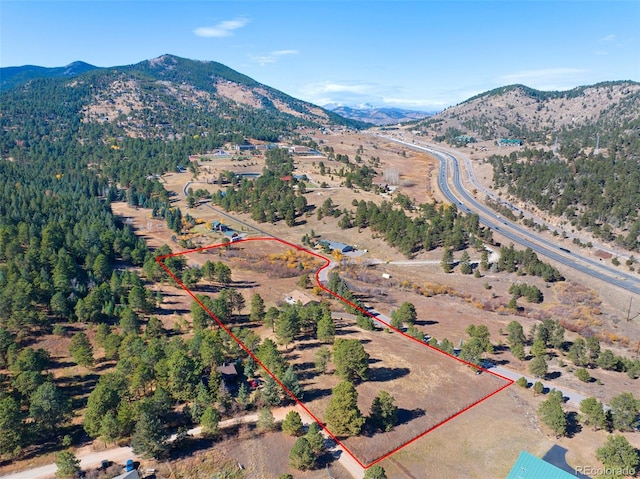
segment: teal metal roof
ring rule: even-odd
[[[506,479],[575,479],[576,476],[564,471],[549,463],[525,451],[522,451]]]

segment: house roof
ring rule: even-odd
[[[140,479],[138,472],[134,468],[134,470],[127,472],[124,473],[113,478],[114,479]]]
[[[216,367],[216,371],[217,371],[224,375],[231,376],[235,376],[238,374],[235,366],[232,362],[231,364],[225,364],[221,366]]]
[[[294,290],[287,295],[287,299],[293,304],[300,302],[304,306],[312,302],[317,302],[319,301],[311,297],[305,293],[298,290]]]
[[[328,240],[324,240],[324,239],[320,241],[320,244],[326,243],[331,250],[337,250],[341,252],[345,252],[352,251],[353,247],[344,243]]]
[[[575,479],[575,476],[562,470],[555,466],[523,450],[519,456],[506,479]]]

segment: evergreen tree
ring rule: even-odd
[[[205,436],[209,437],[213,436],[217,434],[219,425],[220,417],[219,412],[213,407],[210,406],[205,409],[200,419],[200,423],[202,427],[202,431]]]
[[[303,431],[303,426],[301,418],[297,411],[289,411],[286,416],[282,423],[282,431],[289,435],[296,436],[300,436]]]
[[[326,347],[322,347],[317,350],[315,357],[315,368],[317,372],[326,373],[328,363],[331,359],[331,351]]]
[[[531,362],[529,366],[529,371],[537,378],[544,378],[548,371],[548,367],[547,362],[544,356],[539,356],[534,358]]]
[[[522,325],[517,321],[511,321],[507,326],[507,333],[508,337],[507,340],[512,350],[514,346],[519,344],[523,345],[526,340],[523,329]]]
[[[161,420],[151,411],[143,411],[137,421],[135,426],[135,430],[131,439],[131,446],[135,454],[145,457],[158,459],[163,457],[167,453],[168,449],[167,439],[169,435],[165,430]]]
[[[23,432],[22,415],[18,403],[10,396],[6,396],[0,399],[0,431],[3,431],[0,435],[0,457],[7,458],[13,458],[20,449],[22,433]]]
[[[640,410],[640,400],[636,400],[632,393],[626,392],[618,395],[612,398],[609,405],[610,405],[613,424],[614,429],[622,431],[632,431],[638,426]]]
[[[261,392],[262,397],[266,403],[272,406],[280,405],[281,399],[280,388],[276,381],[270,376],[268,376],[265,381],[264,386]]]
[[[391,313],[392,322],[394,321],[402,327],[403,324],[412,325],[414,324],[417,318],[417,313],[413,304],[409,302],[403,302],[399,308]]]
[[[257,425],[258,430],[262,432],[266,432],[275,430],[276,426],[275,419],[271,411],[268,407],[264,407],[259,411]]]
[[[296,441],[289,454],[290,464],[293,467],[300,470],[306,470],[313,469],[315,466],[316,457],[311,446],[305,437],[299,437]]]
[[[79,365],[88,367],[92,366],[94,362],[93,353],[93,349],[85,333],[81,331],[77,333],[73,336],[69,345],[69,351],[74,361]]]
[[[442,268],[445,273],[449,273],[452,271],[453,265],[453,251],[449,248],[445,248],[444,250],[442,259],[440,264]]]
[[[562,408],[563,397],[560,391],[553,390],[549,394],[549,398],[540,404],[538,412],[543,423],[547,425],[554,433],[556,438],[566,435],[567,419],[565,413]]]
[[[607,424],[606,415],[604,411],[603,404],[595,398],[591,397],[583,400],[580,404],[581,419],[584,424],[592,426],[594,430],[603,429],[605,428]]]
[[[249,320],[255,322],[262,322],[264,319],[266,314],[264,301],[261,296],[256,292],[252,297],[251,302]]]
[[[334,341],[335,333],[335,324],[333,318],[329,315],[328,317],[324,316],[318,321],[317,325],[316,336],[318,340],[324,343],[330,343]]]
[[[630,475],[635,475],[630,471],[636,471],[640,463],[640,455],[637,450],[633,447],[625,437],[620,435],[609,435],[604,446],[596,451],[596,456],[598,460],[602,462],[607,469],[614,472],[614,477],[620,477]]]
[[[325,413],[325,419],[331,431],[338,436],[344,436],[359,435],[365,420],[357,406],[358,393],[352,383],[348,381],[343,381],[334,388]]]
[[[468,252],[466,250],[462,253],[460,261],[460,272],[463,274],[471,274],[473,270]]]
[[[373,465],[365,471],[364,478],[365,479],[387,479],[387,476],[385,470],[381,466],[377,465]]]
[[[376,429],[386,432],[390,431],[397,423],[397,415],[398,409],[394,403],[395,399],[390,394],[385,391],[380,391],[374,399],[372,403],[369,417],[372,424]]]
[[[30,399],[29,416],[35,424],[38,431],[43,434],[47,434],[59,427],[68,417],[71,411],[71,402],[54,383],[50,381],[46,381],[38,387],[36,391],[31,395]]]
[[[309,426],[305,437],[308,441],[311,446],[314,453],[319,454],[324,450],[324,437],[322,434],[320,426],[316,422],[312,422]]]
[[[281,379],[282,384],[297,398],[300,399],[302,398],[302,389],[299,383],[297,375],[294,370],[292,366],[289,366],[283,375]]]
[[[334,342],[333,353],[333,359],[337,374],[342,378],[348,381],[361,380],[366,380],[368,375],[368,361],[370,356],[364,349],[361,342],[355,339],[347,339],[339,338]]]
[[[77,473],[81,470],[80,465],[80,461],[72,452],[68,451],[61,451],[57,456],[55,464],[57,468],[55,476],[62,479],[71,478]]]

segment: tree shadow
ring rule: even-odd
[[[397,415],[397,425],[406,424],[413,420],[426,415],[426,411],[421,408],[417,408],[410,410],[402,408],[398,408]]]
[[[215,438],[203,438],[201,437],[197,438],[190,436],[189,437],[183,438],[176,447],[172,447],[169,452],[169,458],[172,460],[184,459],[193,455],[198,452],[209,449],[215,446],[216,440]]]
[[[348,335],[356,332],[360,330],[358,329],[359,330],[348,328],[337,328],[336,331],[336,336]]]
[[[300,343],[296,344],[296,349],[299,350],[303,350],[312,349],[324,344],[319,341],[308,341],[310,342]]]
[[[332,395],[332,389],[314,388],[304,390],[305,402],[310,402],[316,399]]]
[[[439,321],[431,320],[416,320],[415,323],[415,325],[427,326],[439,324]]]
[[[545,379],[549,380],[558,379],[560,376],[561,378],[562,373],[558,371],[552,371],[554,372],[549,372],[546,376],[545,374]]]
[[[369,370],[368,381],[375,382],[384,382],[389,381],[408,375],[411,371],[407,368],[399,368],[380,367]]]
[[[567,422],[566,433],[566,437],[572,438],[583,429],[579,421],[578,413],[573,411],[566,413]]]

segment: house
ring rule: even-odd
[[[310,303],[318,303],[319,301],[311,297],[305,293],[297,290],[295,290],[285,295],[285,302],[293,305],[300,302],[303,307]]]
[[[214,221],[211,226],[211,229],[214,231],[225,232],[229,230],[228,226],[224,224],[219,221]]]
[[[567,472],[523,450],[519,456],[506,479],[568,479],[572,478],[575,479],[576,475]]]
[[[233,146],[234,150],[239,152],[246,151],[250,151],[256,149],[255,145],[249,144],[237,144]]]
[[[226,363],[222,365],[215,368],[222,376],[224,380],[234,380],[238,374],[234,363],[228,364]]]
[[[343,243],[327,240],[321,240],[319,243],[321,247],[327,247],[332,252],[336,250],[340,252],[340,253],[344,253],[353,251],[353,247],[349,245]]]

